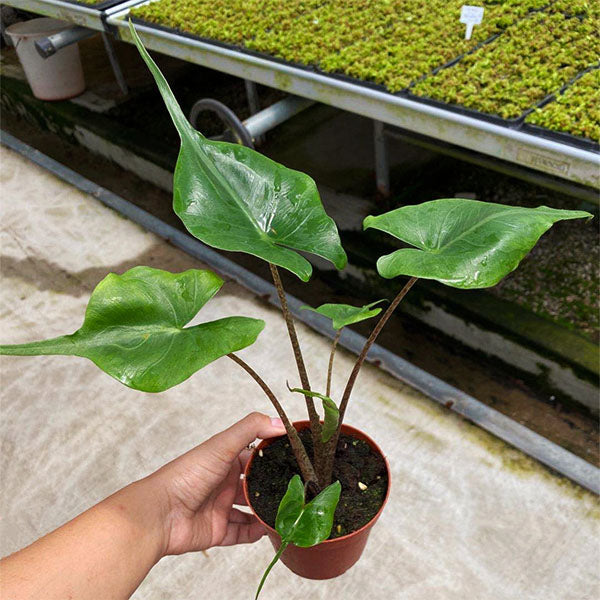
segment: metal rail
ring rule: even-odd
[[[597,190],[579,185],[567,180],[548,175],[516,164],[498,160],[476,152],[414,133],[387,127],[378,135],[376,128],[376,157],[378,145],[384,148],[383,152],[387,152],[386,143],[388,138],[421,147],[430,151],[445,155],[531,183],[584,201],[592,204],[598,202],[599,195]],[[376,162],[376,172],[378,185],[386,185],[389,191],[389,166],[387,162]]]
[[[178,33],[144,25],[135,25],[145,45],[152,50],[301,96],[458,146],[594,188],[600,188],[600,155],[594,152],[506,127],[337,78],[264,57],[191,38]],[[130,9],[121,9],[107,18],[107,23],[115,27],[121,40],[132,42],[126,19]]]
[[[45,16],[63,20],[78,25],[93,29],[97,31],[104,31],[105,27],[103,19],[108,15],[117,12],[122,11],[136,4],[140,4],[143,0],[125,0],[117,5],[104,9],[100,9],[92,5],[86,6],[60,0],[2,0],[3,4],[22,10]]]
[[[600,495],[600,469],[506,416],[412,364],[379,345],[374,343],[367,358],[398,379],[418,390],[433,400],[460,415],[542,463],[553,470],[595,493]],[[74,171],[27,145],[11,135],[1,131],[0,142],[45,169],[166,240],[273,304],[279,305],[278,296],[274,286],[208,247],[186,233],[162,221],[139,207],[86,179]],[[288,294],[288,304],[297,319],[329,338],[333,338],[335,334],[327,319],[314,312],[300,310],[301,301]],[[345,328],[339,344],[357,355],[364,345],[365,337]]]

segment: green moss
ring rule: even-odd
[[[525,111],[562,87],[580,72],[598,61],[597,33],[600,21],[590,16],[583,18],[568,18],[561,13],[550,13],[542,12],[533,15],[511,27],[498,39],[462,59],[457,65],[444,70],[416,85],[412,90],[414,94],[500,116],[507,119],[519,117]]]
[[[549,469],[534,459],[458,415],[450,414],[448,410],[421,396],[422,400],[419,404],[419,410],[430,417],[429,424],[434,431],[436,421],[449,418],[457,420],[460,425],[460,435],[472,443],[484,449],[489,457],[479,457],[480,462],[489,468],[496,469],[499,461],[502,469],[509,471],[519,477],[526,478],[537,476],[559,488],[566,497],[580,501],[585,517],[600,521],[600,505],[595,495],[563,476]],[[427,443],[431,442],[435,444],[435,449],[443,449],[443,443],[434,434],[420,429],[416,436]],[[398,404],[382,396],[378,396],[377,401],[385,406],[392,408]],[[392,417],[401,427],[410,431],[414,426],[401,419]]]
[[[340,3],[329,0],[289,0],[285,3],[278,0],[184,0],[159,0],[132,10],[131,14],[135,17],[208,38],[239,45],[292,62],[315,66],[327,72],[341,73],[356,78],[381,84],[393,91],[405,88],[413,81],[462,54],[527,15],[529,11],[543,7],[549,0],[482,0],[486,10],[484,22],[475,29],[471,40],[464,40],[465,26],[458,21],[463,0],[346,0]],[[440,43],[440,32],[444,32],[443,43]]]
[[[133,17],[206,38],[235,45],[292,62],[382,85],[392,92],[412,87],[415,94],[509,118],[518,117],[549,94],[555,92],[582,70],[598,59],[596,35],[600,20],[600,3],[587,0],[479,0],[486,10],[482,24],[474,28],[472,40],[464,40],[465,26],[458,21],[463,0],[347,0],[340,2],[328,0],[158,0],[130,10]],[[580,127],[576,124],[577,135],[596,135],[593,115]],[[434,70],[464,55],[457,65],[431,75]],[[501,36],[489,45],[477,46],[499,32]],[[577,118],[570,114],[562,120],[567,128]],[[282,89],[288,89],[289,81],[276,83]]]
[[[525,121],[554,131],[565,132],[600,142],[600,69],[595,69],[583,75],[552,102],[530,114]]]

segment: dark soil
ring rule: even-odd
[[[362,527],[376,515],[384,501],[388,486],[387,470],[383,458],[365,442],[347,435],[341,435],[338,444],[333,473],[333,480],[339,480],[342,487],[340,499],[335,514],[330,540],[350,533]],[[256,456],[248,475],[248,487],[252,506],[261,519],[274,528],[278,507],[290,480],[296,474],[300,474],[287,437],[282,436],[263,449],[263,456]],[[312,442],[309,430],[305,429],[299,434],[310,456],[312,455]],[[363,491],[358,485],[359,481],[367,486]],[[307,501],[312,497],[309,491]]]

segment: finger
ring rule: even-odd
[[[228,546],[246,543],[253,543],[259,540],[267,532],[258,521],[251,524],[232,523],[230,522],[227,526],[226,533],[220,544],[222,546]]]
[[[276,418],[271,418],[266,415],[256,412],[248,415],[224,431],[214,436],[205,442],[203,446],[206,450],[221,458],[225,462],[232,463],[246,446],[258,438],[264,439],[285,434],[285,429],[280,419]]]

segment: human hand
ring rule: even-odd
[[[285,429],[280,419],[272,418],[258,412],[254,412],[163,467],[139,483],[144,483],[151,488],[147,491],[162,499],[162,522],[164,526],[163,554],[167,555],[202,550],[212,547],[255,542],[265,534],[264,529],[254,516],[234,508],[233,504],[246,505],[243,495],[241,475],[249,456],[246,446],[258,438],[264,439],[285,434]]]

